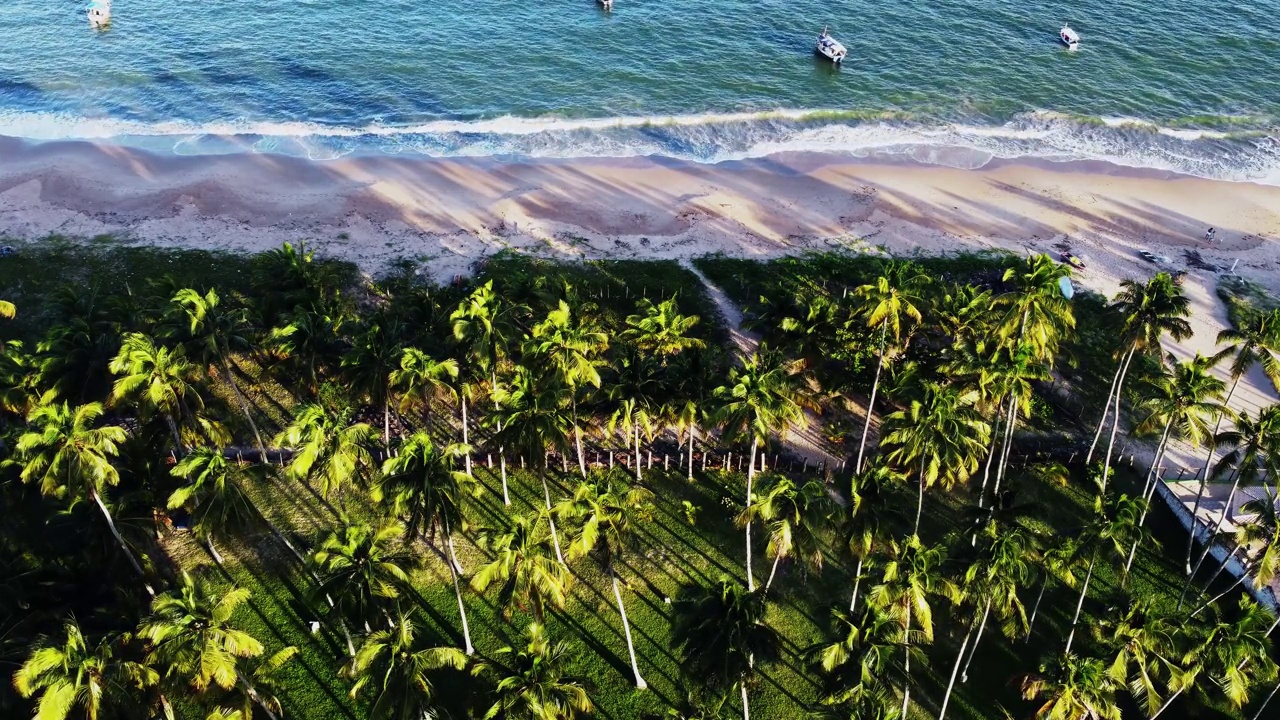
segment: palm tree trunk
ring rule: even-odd
[[[1007,470],[1019,413],[1019,405],[1015,395],[1011,399],[1009,415],[1005,425],[1005,434],[1001,456],[1001,460],[997,468],[996,481],[992,494],[993,498],[998,497],[1004,476]]]
[[[472,476],[472,465],[469,441],[467,402],[465,390],[461,394],[462,433],[463,444],[467,449],[465,455],[465,468],[467,476]]]
[[[1135,351],[1131,350],[1120,375],[1115,394],[1115,414],[1103,467],[1101,493],[1105,495],[1105,491],[1109,480],[1109,471],[1115,440],[1121,421],[1121,408],[1123,396],[1123,384]]]
[[[755,588],[752,569],[751,521],[747,521],[745,531],[746,561],[746,569],[749,591],[753,592]],[[753,481],[755,472],[755,465],[754,461],[758,443],[758,438],[754,437],[751,447],[751,461],[748,471],[745,507],[750,507],[752,500]]]
[[[205,540],[206,547],[211,557],[219,567],[223,566],[224,562],[222,557],[215,547],[211,537]]]
[[[274,713],[249,680],[238,670],[236,670],[237,681],[241,684],[246,694],[267,716],[271,720],[278,720],[278,716]]]
[[[1232,487],[1225,504],[1214,528],[1210,534],[1210,540],[1206,543],[1201,555],[1197,561],[1193,569],[1190,577],[1193,578],[1210,553],[1213,546],[1213,538],[1217,536],[1222,530],[1223,525],[1226,520],[1227,513],[1231,511],[1232,504],[1244,473],[1237,470],[1234,477]]]
[[[1115,374],[1104,405],[1104,414],[1100,420],[1088,453],[1085,460],[1086,466],[1090,463],[1110,413],[1112,399],[1116,392],[1116,387],[1128,356],[1126,355],[1118,364]]]
[[[571,393],[572,410],[575,439],[578,461],[582,477],[586,478],[587,474],[583,450],[581,429],[579,425],[576,401],[576,387]]]
[[[563,555],[558,537],[557,531],[551,511],[552,507],[550,499],[549,488],[546,481],[545,474],[542,474],[542,482],[544,490],[545,505],[548,512],[548,519],[550,531],[552,536],[558,562],[563,566],[567,568]]]
[[[849,608],[850,614],[855,611],[857,599],[858,599],[860,582],[862,578],[862,571],[864,562],[864,558],[859,556],[855,572],[855,579]]]
[[[390,436],[389,430],[390,426],[389,420],[390,418],[389,403],[389,399],[384,399],[383,406],[384,431],[383,435],[384,439],[384,447],[389,448]]]
[[[641,689],[647,689],[647,683],[641,676],[638,666],[628,619],[622,597],[620,593],[618,578],[614,570],[611,566],[609,571],[611,579],[613,591],[622,620],[625,638],[627,643],[630,660],[635,680],[636,688]]]
[[[1146,503],[1140,516],[1138,527],[1139,531],[1143,528],[1150,508],[1150,503],[1156,488],[1156,483],[1160,481],[1159,476],[1159,469],[1173,422],[1171,418],[1164,427],[1143,492],[1143,498]],[[1126,560],[1122,577],[1122,587],[1126,585],[1141,537],[1140,536],[1134,540]]]
[[[267,464],[267,459],[265,445],[246,400],[238,387],[231,368],[223,355],[223,370],[248,422],[254,435],[262,463]]]
[[[979,509],[985,508],[985,500],[986,492],[994,459],[998,453],[999,443],[997,435],[998,430],[1002,427],[1002,421],[1007,413],[999,412],[993,422],[990,450],[984,468],[983,476],[978,499],[978,505]],[[976,544],[976,529],[973,536],[973,543]],[[1003,409],[1003,401],[999,406]]]
[[[1079,619],[1093,573],[1094,567],[1097,557],[1097,550],[1095,550],[1092,555],[1086,576],[1074,615],[1069,635],[1064,652],[1068,654],[1070,653]]]
[[[960,666],[970,639],[973,634],[972,630],[965,636],[955,662],[938,716],[938,720],[944,720],[949,701],[953,691],[958,671]]]
[[[504,448],[500,445],[499,449],[500,467],[500,471],[503,495],[504,506],[510,506],[510,502],[508,490],[507,474]]]
[[[964,665],[961,675],[961,683],[967,683],[968,677],[968,671],[972,663],[982,637],[983,637],[993,602],[993,599],[989,598],[986,604],[983,615],[968,658]]]
[[[1263,717],[1263,712],[1280,690],[1280,682],[1277,683],[1272,690],[1264,700],[1256,713],[1251,720],[1261,720]]]
[[[179,456],[185,455],[185,446],[183,445],[179,430],[175,420],[172,415],[164,412],[163,416],[167,425],[170,430],[175,442],[176,451]]]
[[[882,335],[873,385],[867,408],[857,461],[855,465],[855,473],[861,473],[867,438],[882,369],[887,337],[887,326],[882,322]]]
[[[772,564],[771,571],[767,580],[765,588],[766,594],[770,588],[777,571],[781,559],[784,556],[780,553],[775,556],[774,562]]]
[[[1195,610],[1190,614],[1193,618],[1201,612],[1241,586],[1249,574],[1247,568],[1234,583],[1221,593],[1208,600],[1203,603]],[[1226,563],[1222,565],[1225,567]]]
[[[1043,582],[1041,590],[1033,607],[1033,611],[1028,622],[1028,626],[1024,642],[1029,642],[1038,612],[1040,606],[1050,581],[1050,576],[1047,571]]]
[[[925,486],[925,464],[923,456],[919,476],[919,481],[918,502],[913,534],[918,536],[918,533],[922,515],[923,501]]]
[[[694,478],[693,475],[693,464],[694,444],[696,436],[696,424],[690,424],[690,432],[688,458],[689,463],[688,468],[688,481],[692,482]]]
[[[1148,719],[1150,720],[1155,720],[1180,696],[1185,688],[1180,688],[1168,697],[1162,706]]]
[[[1209,449],[1203,469],[1199,474],[1200,478],[1196,499],[1193,505],[1191,516],[1191,527],[1185,559],[1185,574],[1192,575],[1191,557],[1193,553],[1198,521],[1198,512],[1208,480],[1216,448],[1216,438],[1220,430],[1225,414],[1225,410],[1220,412],[1209,440]],[[1222,406],[1227,408],[1240,380],[1239,375],[1233,381],[1229,391]]]
[[[1238,541],[1226,556],[1215,572],[1205,583],[1203,589],[1204,593],[1208,593],[1218,578],[1226,569],[1230,562],[1241,549],[1243,545]],[[1242,562],[1242,568],[1246,563]]]
[[[745,678],[739,682],[743,712],[743,720],[750,720],[749,711],[749,707],[747,691],[745,680]]]
[[[642,471],[642,465],[640,440],[638,419],[633,419],[632,423],[633,427],[635,451],[635,468],[637,483],[643,482]]]
[[[447,533],[447,544],[449,551],[448,563],[450,570],[460,614],[461,622],[464,636],[465,652],[469,657],[474,651],[469,632],[469,626],[458,580],[459,567],[452,540],[452,533]]]
[[[141,566],[119,532],[112,516],[96,490],[90,489],[89,494],[91,499],[97,506],[104,518],[111,533],[121,548],[129,562],[138,574],[144,581],[144,586],[150,596],[154,597],[154,590],[146,580],[146,576]]]
[[[904,665],[903,698],[902,705],[899,717],[904,719],[908,717],[907,712],[909,707],[910,689],[910,635],[912,615],[911,614],[911,605],[909,601],[906,605],[906,611],[903,640],[904,654]]]

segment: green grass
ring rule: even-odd
[[[1269,293],[1262,286],[1238,276],[1225,275],[1218,282],[1217,293],[1226,305],[1229,322],[1237,328],[1247,325],[1254,316],[1271,312],[1280,306],[1280,299]]]

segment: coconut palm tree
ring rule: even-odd
[[[639,349],[656,355],[664,359],[688,350],[705,348],[705,341],[691,336],[691,332],[700,322],[699,315],[688,316],[680,314],[674,298],[663,301],[656,305],[646,298],[642,298],[637,304],[637,312],[624,319],[628,329],[621,335],[626,339],[631,340]]]
[[[508,619],[515,607],[530,612],[539,622],[544,618],[546,606],[562,610],[566,601],[570,577],[565,565],[553,557],[551,539],[543,529],[544,514],[532,514],[515,518],[508,527],[499,529],[483,529],[479,531],[477,544],[495,559],[477,569],[471,580],[472,589],[482,593],[495,583],[499,585],[498,601]]]
[[[1070,655],[1078,623],[1099,556],[1106,552],[1115,552],[1118,557],[1124,557],[1132,543],[1140,540],[1143,531],[1139,520],[1147,504],[1141,497],[1131,498],[1122,494],[1106,507],[1101,494],[1096,498],[1093,519],[1077,536],[1078,542],[1088,548],[1090,558],[1073,618],[1064,653]]]
[[[0,318],[13,319],[16,317],[16,306],[11,302],[3,300],[0,300]]]
[[[832,632],[828,639],[806,649],[805,656],[822,678],[822,704],[838,706],[854,702],[868,695],[889,695],[893,687],[905,685],[900,658],[901,620],[888,609],[866,606],[857,613],[832,608]],[[913,646],[910,650],[921,663],[924,659],[923,652]]]
[[[911,400],[907,408],[893,413],[885,419],[881,446],[887,450],[886,459],[899,468],[916,471],[918,483],[918,498],[914,533],[918,533],[923,506],[925,488],[939,483],[946,489],[967,481],[977,468],[979,455],[989,439],[990,426],[983,420],[975,407],[978,397],[975,391],[963,392],[950,387],[927,382],[919,398]]]
[[[58,404],[51,403],[38,406],[28,418],[28,431],[20,436],[16,445],[15,461],[21,464],[20,479],[25,483],[38,482],[42,495],[67,499],[72,505],[86,499],[94,503],[132,567],[144,581],[146,576],[133,551],[122,537],[103,498],[106,488],[119,484],[120,474],[110,461],[119,454],[119,447],[128,437],[123,428],[116,426],[96,427],[104,411],[101,403],[92,403],[71,409],[65,402]]]
[[[295,305],[282,319],[283,325],[271,329],[267,345],[292,366],[293,371],[306,383],[307,390],[313,398],[318,392],[324,359],[339,356],[345,348],[342,329],[347,320],[339,307],[326,307],[330,302]]]
[[[854,294],[867,326],[873,333],[878,330],[880,334],[875,377],[867,406],[858,457],[854,467],[855,472],[861,472],[866,443],[882,370],[891,341],[895,347],[922,319],[919,306],[922,302],[919,293],[928,283],[928,278],[922,275],[907,276],[905,266],[897,265],[871,283],[857,288]]]
[[[672,638],[682,658],[682,664],[688,677],[698,679],[714,689],[740,689],[744,720],[749,720],[748,685],[757,670],[757,663],[769,662],[778,656],[782,638],[767,624],[767,605],[762,591],[747,591],[735,581],[723,577],[711,587],[689,586],[683,588],[673,606]]]
[[[399,319],[386,313],[378,313],[355,338],[351,348],[341,357],[341,364],[348,386],[367,399],[373,406],[381,409],[383,418],[383,447],[390,445],[390,415],[391,377],[402,358],[402,347],[408,330]]]
[[[967,599],[976,605],[982,605],[983,610],[967,659],[961,672],[961,683],[968,682],[968,672],[983,636],[988,619],[993,611],[1004,635],[1010,638],[1025,635],[1028,630],[1027,613],[1019,593],[1032,583],[1034,566],[1041,561],[1034,539],[1027,531],[1016,525],[1006,527],[995,521],[988,521],[980,533],[976,556],[965,572],[963,589]]]
[[[888,466],[877,464],[851,476],[848,509],[845,531],[847,546],[856,560],[853,588],[849,609],[850,614],[855,611],[865,566],[877,547],[888,540],[890,536],[891,520],[896,511],[891,492],[892,488],[905,482],[905,477]]]
[[[609,397],[615,404],[615,409],[608,421],[607,430],[611,434],[621,431],[625,443],[632,444],[635,455],[634,469],[637,482],[642,482],[641,435],[649,439],[653,437],[659,417],[663,410],[661,398],[663,390],[659,375],[661,368],[656,362],[638,353],[632,353],[620,359],[617,377],[611,378]]]
[[[232,626],[231,619],[237,607],[249,600],[250,592],[236,586],[221,595],[206,583],[184,572],[178,587],[154,598],[150,614],[139,626],[138,637],[149,642],[148,661],[164,669],[165,676],[185,682],[199,693],[212,686],[227,690],[242,680],[238,665],[239,660],[256,657],[263,653],[263,645],[247,633]]]
[[[423,408],[424,426],[429,428],[429,414],[432,404],[438,400],[457,400],[457,393],[452,384],[459,376],[459,364],[453,359],[437,360],[425,352],[415,347],[408,347],[401,351],[398,368],[391,371],[389,377],[391,391],[401,396],[397,408],[404,414],[415,405]]]
[[[587,693],[585,679],[566,674],[574,649],[566,642],[551,642],[544,625],[534,622],[527,627],[524,634],[527,641],[523,646],[510,646],[499,649],[494,660],[477,663],[477,672],[491,676],[497,681],[492,695],[496,700],[484,716],[488,720],[573,720],[580,714],[589,714],[594,707]]]
[[[477,485],[473,477],[456,470],[454,461],[465,453],[465,449],[457,444],[437,449],[427,432],[419,431],[405,440],[395,455],[385,460],[375,498],[389,497],[396,516],[407,517],[406,538],[425,538],[429,544],[438,529],[444,536],[448,554],[445,559],[451,575],[461,619],[466,655],[473,653],[467,618],[458,579],[462,571],[454,550],[453,532],[463,524],[463,504],[466,494],[476,494]]]
[[[1121,709],[1115,702],[1116,684],[1103,661],[1095,658],[1083,658],[1067,652],[1056,656],[1041,666],[1039,674],[1028,674],[1021,679],[1022,696],[1028,700],[1044,701],[1035,711],[1035,720],[1121,720]]]
[[[616,487],[611,483],[599,483],[583,482],[578,485],[572,498],[564,501],[556,507],[558,516],[576,521],[576,531],[569,545],[569,560],[592,555],[610,579],[615,600],[621,617],[630,660],[637,688],[644,689],[648,687],[638,668],[631,631],[619,585],[617,566],[627,552],[638,544],[635,532],[638,521],[651,519],[651,505],[652,493],[641,487]]]
[[[293,455],[285,471],[298,481],[318,483],[321,494],[327,498],[336,493],[342,498],[342,488],[357,480],[362,470],[371,466],[373,461],[369,448],[378,434],[366,423],[347,424],[346,417],[332,414],[318,404],[306,404],[298,407],[290,424],[276,437],[275,444],[293,449]]]
[[[917,535],[912,535],[902,542],[891,542],[882,570],[881,582],[872,588],[868,599],[873,605],[890,610],[901,622],[901,643],[903,650],[903,676],[901,717],[906,718],[910,696],[912,647],[919,643],[928,643],[933,641],[933,622],[931,598],[942,597],[958,601],[960,594],[959,588],[943,574],[942,566],[946,558],[945,550],[940,546],[925,546]]]
[[[156,344],[153,339],[140,333],[130,333],[124,337],[120,351],[108,366],[111,372],[120,376],[115,382],[111,396],[112,402],[126,401],[136,403],[142,416],[160,415],[171,430],[178,451],[186,451],[179,429],[179,423],[190,414],[190,407],[202,408],[202,402],[195,387],[198,371],[186,358],[181,346],[171,349]]]
[[[25,418],[37,405],[43,393],[37,357],[25,352],[23,342],[12,340],[7,342],[0,342],[0,413],[9,413],[15,420]]]
[[[180,325],[171,331],[172,338],[181,343],[192,358],[199,359],[205,367],[216,367],[227,380],[253,433],[263,461],[265,463],[265,445],[247,402],[235,378],[230,359],[233,351],[245,352],[251,349],[252,344],[249,338],[250,328],[247,311],[243,309],[230,309],[223,305],[217,291],[211,288],[203,295],[190,288],[182,288],[174,295],[171,302]]]
[[[775,431],[784,435],[790,427],[803,427],[806,422],[802,403],[808,402],[798,376],[802,368],[798,362],[784,359],[779,353],[771,351],[762,345],[759,351],[745,359],[742,366],[731,369],[727,384],[716,388],[713,394],[720,404],[716,415],[729,437],[747,434],[751,437],[750,461],[748,470],[745,505],[752,505],[757,452]],[[747,523],[745,529],[748,590],[754,593],[755,587],[752,567],[751,524]]]
[[[1175,435],[1196,445],[1212,436],[1207,419],[1211,414],[1222,411],[1219,402],[1225,388],[1224,383],[1210,373],[1217,360],[1217,356],[1208,358],[1198,354],[1191,360],[1179,363],[1172,354],[1167,357],[1168,366],[1155,384],[1152,395],[1143,404],[1146,416],[1135,429],[1140,433],[1149,433],[1160,427],[1160,438],[1142,496],[1150,504],[1160,478],[1159,471],[1168,442]],[[1136,543],[1131,549],[1125,565],[1126,578],[1137,550]],[[1140,525],[1145,524],[1146,512],[1140,519]]]
[[[1077,572],[1086,564],[1085,559],[1092,548],[1070,536],[1056,536],[1045,541],[1045,546],[1040,554],[1040,561],[1036,567],[1041,579],[1041,586],[1028,621],[1024,642],[1030,642],[1032,630],[1046,592],[1051,582],[1056,580],[1068,588],[1075,588],[1078,583]]]
[[[222,559],[214,544],[214,538],[235,530],[248,527],[257,515],[251,501],[234,478],[246,469],[228,461],[220,449],[200,446],[182,458],[171,471],[172,476],[185,480],[188,484],[178,488],[168,498],[167,507],[171,510],[182,508],[192,516],[192,528],[197,538],[206,543],[211,555],[221,564]]]
[[[778,320],[778,328],[789,343],[794,355],[803,359],[808,370],[817,367],[833,355],[844,331],[848,328],[851,319],[845,309],[834,299],[824,294],[798,295],[792,299],[793,313]]]
[[[1159,685],[1171,674],[1172,664],[1169,659],[1178,653],[1178,620],[1163,613],[1161,607],[1146,598],[1125,598],[1126,602],[1117,610],[1102,616],[1099,625],[1104,641],[1114,649],[1109,672],[1118,686],[1128,686],[1135,702],[1139,704],[1147,715],[1157,712],[1163,700]]]
[[[283,681],[278,675],[294,658],[299,652],[296,646],[288,646],[262,660],[248,674],[241,672],[241,679],[237,686],[239,698],[238,707],[233,711],[245,720],[251,720],[255,717],[254,709],[255,705],[263,711],[270,720],[278,720],[283,714],[283,708],[280,700],[274,693]]]
[[[424,640],[416,626],[414,612],[402,613],[393,621],[391,629],[379,629],[368,636],[344,673],[356,680],[349,694],[354,698],[369,690],[374,698],[367,717],[377,720],[416,720],[434,716],[435,685],[432,672],[443,669],[463,670],[467,662],[467,655],[455,648],[436,646]]]
[[[329,600],[342,619],[366,623],[379,612],[385,613],[391,603],[398,599],[410,580],[404,568],[411,560],[410,554],[393,548],[394,541],[404,534],[404,527],[398,523],[389,523],[377,527],[345,521],[343,525],[329,534],[311,556],[312,568],[319,580],[315,593]]]
[[[62,636],[41,641],[13,676],[13,687],[23,699],[39,696],[34,717],[38,720],[66,720],[73,717],[92,720],[111,715],[111,707],[124,709],[138,706],[136,691],[157,684],[158,676],[155,671],[143,664],[118,658],[119,638],[107,637],[93,643],[86,639],[76,621],[72,619],[65,622],[62,628]]]
[[[592,316],[594,306],[589,305],[573,307],[561,299],[558,306],[549,312],[546,319],[533,328],[532,342],[538,355],[544,358],[558,375],[568,392],[572,413],[574,434],[580,472],[586,478],[586,467],[578,409],[580,391],[587,387],[599,388],[601,383],[599,368],[604,362],[599,358],[609,346],[608,336]]]
[[[462,356],[468,359],[468,366],[477,368],[480,374],[487,374],[490,384],[490,395],[496,411],[499,407],[498,367],[507,352],[508,343],[515,332],[514,318],[518,313],[528,311],[522,306],[513,305],[494,293],[492,279],[472,292],[450,315],[454,339],[459,343]],[[504,504],[509,505],[506,481],[506,462],[504,448],[499,443],[499,455],[504,493]],[[463,409],[464,443],[469,443],[467,436],[466,397],[463,393]],[[465,457],[467,473],[471,472],[470,454]],[[500,421],[497,426],[500,431],[502,426]],[[455,369],[454,378],[459,374]]]
[[[1103,466],[1102,491],[1105,492],[1115,438],[1121,422],[1121,404],[1126,376],[1132,359],[1138,352],[1149,353],[1158,358],[1162,356],[1162,341],[1166,334],[1177,342],[1192,336],[1192,329],[1186,318],[1190,313],[1190,302],[1178,285],[1168,273],[1160,273],[1144,284],[1129,279],[1121,282],[1122,290],[1111,305],[1124,316],[1122,356],[1099,428],[1085,462],[1090,463],[1108,413],[1114,410],[1113,422]],[[1114,409],[1110,404],[1114,400]]]
[[[1060,284],[1063,279],[1070,277],[1070,268],[1055,261],[1046,254],[1028,255],[1023,266],[1007,268],[1002,279],[1014,289],[996,298],[995,305],[1005,311],[997,334],[1012,347],[1028,347],[1036,359],[1051,361],[1056,353],[1061,335],[1075,327],[1075,319],[1071,305],[1062,292]]]
[[[775,558],[764,590],[766,594],[771,587],[781,559],[798,556],[805,565],[820,571],[823,564],[823,555],[820,535],[833,512],[833,504],[822,482],[813,479],[800,485],[779,473],[763,474],[759,490],[752,503],[739,514],[737,522],[741,527],[758,520],[765,525],[769,538],[765,555]]]

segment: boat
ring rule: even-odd
[[[1079,45],[1080,39],[1078,34],[1068,26],[1064,25],[1060,31],[1059,36],[1060,41],[1070,50],[1076,50]]]
[[[91,26],[95,28],[104,28],[110,24],[111,16],[111,0],[90,0],[87,9],[87,16]]]
[[[819,55],[838,65],[841,64],[847,55],[847,50],[844,46],[829,35],[827,28],[824,28],[817,41],[815,51]]]
[[[596,0],[597,4],[601,6],[604,10],[611,10],[613,5],[613,0]]]

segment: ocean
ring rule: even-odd
[[[657,155],[710,163],[792,151],[822,151],[864,156],[898,155],[958,167],[977,167],[997,157],[1095,161],[1280,185],[1280,1],[1170,0],[879,0],[617,0],[611,13],[589,0],[114,0],[114,21],[105,32],[89,28],[83,0],[3,0],[0,4],[0,134],[42,140],[91,138],[176,153],[272,152],[326,159],[357,153],[570,158]],[[851,52],[839,70],[812,55],[814,40],[825,25]],[[1083,39],[1076,53],[1057,44],[1057,30],[1068,21]]]

